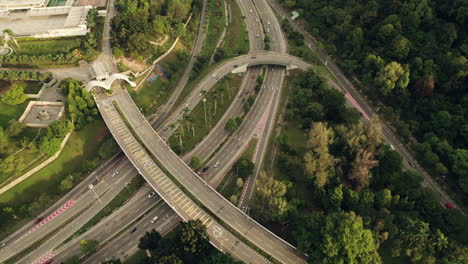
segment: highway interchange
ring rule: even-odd
[[[266,107],[269,106],[268,117],[267,125],[273,122],[276,111],[277,100],[281,86],[284,77],[284,73],[279,66],[269,66],[265,77],[265,81],[256,102],[246,118],[240,129],[229,138],[225,131],[223,123],[230,117],[238,115],[243,111],[240,108],[241,104],[241,100],[234,102],[220,122],[200,144],[191,152],[184,156],[186,162],[192,154],[205,158],[209,157],[216,146],[227,139],[227,141],[212,160],[209,164],[220,160],[222,166],[217,170],[209,170],[206,176],[210,184],[216,185],[224,174],[236,160],[254,133],[258,123],[263,116]],[[271,9],[261,5],[267,1],[238,1],[241,10],[245,16],[245,20],[249,31],[249,42],[251,47],[251,51],[260,51],[263,47],[263,28],[265,28],[265,22],[270,28],[270,33],[276,32],[281,32],[279,25],[273,13],[269,13],[264,10]],[[345,91],[349,92],[367,114],[369,116],[373,116],[375,112],[349,82],[326,54],[319,50],[315,46],[315,42],[311,36],[305,33],[306,42],[310,48],[318,51],[321,59],[338,80]],[[91,194],[87,189],[89,182],[98,183],[99,178],[108,177],[111,182],[110,174],[114,170],[116,159],[122,162],[121,157],[116,157],[111,159],[92,175],[53,206],[46,211],[43,215],[47,215],[54,211],[61,206],[63,201],[66,201],[80,193],[86,193]],[[416,170],[425,178],[425,182],[440,192],[445,201],[452,201],[433,181],[411,156],[409,152],[401,145],[391,129],[384,123],[383,130],[385,140],[394,146],[396,150],[400,152],[405,160],[410,161],[416,164]],[[176,222],[180,220],[176,214],[166,205],[161,205],[151,209],[153,211],[140,221],[144,227],[138,230],[139,234],[134,234],[130,236],[126,233],[122,234],[123,237],[131,237],[133,243],[131,248],[126,248],[122,245],[122,253],[131,252],[135,251],[135,242],[138,238],[143,233],[148,221],[143,221],[150,219],[153,214],[164,216]],[[251,55],[247,55],[239,61],[236,61],[234,65],[240,65],[245,62],[250,65],[257,64],[280,64],[286,66],[291,66],[290,60],[281,62],[276,59],[268,60],[275,56],[272,52],[265,61],[257,58],[253,59]],[[207,87],[211,88],[220,78],[235,68],[232,64],[223,70],[225,64],[221,64],[214,72],[209,74],[206,82],[198,87]],[[260,70],[258,67],[249,67],[245,75],[239,94],[242,95],[242,91],[252,90]],[[141,195],[148,189],[144,189],[133,196],[129,202],[137,203],[146,200],[143,206],[138,206],[132,211],[125,211],[128,217],[137,216],[142,213],[149,203],[145,195]],[[85,263],[96,263],[106,257],[113,251],[110,249],[119,247],[111,242]],[[180,106],[184,108],[188,102],[191,109],[199,102],[200,98],[197,87],[184,103]],[[9,246],[14,245],[16,240],[34,224],[31,223],[20,230],[5,240]],[[278,41],[272,41],[271,50],[279,52],[286,52],[285,45],[278,44]],[[127,160],[121,167],[123,171],[128,170],[133,172],[127,175],[136,175],[136,172]],[[165,125],[169,124],[180,117],[180,111],[176,110],[168,119]],[[287,14],[272,0],[271,3],[278,13],[288,18]],[[162,131],[164,124],[158,131],[163,137],[168,138],[173,131],[168,130]],[[59,221],[63,215],[51,220],[48,226],[58,225],[52,221]],[[119,230],[117,225],[110,225],[108,232],[113,232],[110,230]],[[114,214],[110,217],[106,218],[103,222],[117,219]],[[263,150],[256,153],[259,157],[258,161],[262,161]],[[155,227],[158,229],[166,223],[164,220]],[[89,202],[82,207],[97,204],[95,200],[94,202]],[[293,23],[291,24],[300,32],[305,32]],[[172,105],[164,109],[163,113],[167,114]],[[265,145],[267,141],[262,136],[262,141],[258,143]],[[123,181],[118,181],[115,187],[123,185]],[[30,241],[21,240],[21,244],[25,244],[31,243]],[[174,93],[170,103],[174,103],[176,97]],[[270,36],[271,39],[281,39],[281,37]],[[105,237],[105,232],[95,234],[100,234],[100,237]],[[266,260],[259,257],[259,264]],[[261,167],[257,164],[256,169],[256,174]],[[193,63],[194,56],[192,56],[189,65]],[[260,17],[256,14],[258,10],[261,10]],[[197,50],[195,45],[192,54]],[[162,122],[163,117],[156,120]],[[104,192],[110,188],[102,188]],[[71,249],[73,244],[67,244]],[[118,210],[125,210],[126,206]],[[39,240],[39,236],[32,240]],[[161,229],[164,233],[168,230]],[[246,252],[251,252],[251,250],[246,249]],[[207,140],[208,137],[215,140]],[[78,207],[72,207],[75,211]],[[153,228],[149,224],[148,229]],[[48,228],[50,232],[54,228]],[[1,254],[3,258],[3,251],[0,251]],[[267,135],[269,130],[265,129]],[[99,230],[97,227],[92,230]],[[5,250],[9,249],[11,247],[6,247]],[[262,27],[260,21],[264,23]],[[251,56],[249,61],[247,56]],[[267,92],[269,88],[272,92]],[[108,57],[104,59],[109,61]],[[216,73],[216,77],[212,76]],[[42,232],[40,228],[37,230]]]

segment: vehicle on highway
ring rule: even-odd
[[[237,63],[235,66],[234,64],[234,68],[237,68],[238,67]]]
[[[254,12],[252,11],[254,10],[250,9],[250,13]]]
[[[4,247],[6,243],[4,242],[0,244],[0,248]]]
[[[413,162],[409,161],[408,160],[408,164],[413,168],[415,168],[415,164]]]
[[[259,22],[258,18],[254,19],[257,21],[255,22]]]
[[[153,224],[158,220],[158,216],[156,216],[152,218],[151,223]]]
[[[137,227],[135,227],[130,230],[130,234],[134,233],[137,229]]]
[[[40,217],[36,219],[34,223],[37,224],[41,222],[44,218],[45,217]]]
[[[396,149],[394,147],[391,143],[390,145],[391,149],[394,150]]]
[[[220,161],[217,161],[214,166],[216,168],[220,165]]]
[[[153,191],[154,192],[150,192],[148,195],[148,198],[153,198],[151,197],[155,196],[156,193]]]
[[[268,20],[267,24],[270,25],[271,24]]]
[[[113,178],[119,174],[119,172],[118,171],[114,171],[111,176]]]
[[[258,34],[256,34],[257,39],[259,37],[261,36]]]
[[[251,59],[256,59],[256,56],[252,56]],[[258,37],[258,34],[257,35]]]

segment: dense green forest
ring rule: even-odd
[[[309,256],[309,263],[425,263],[466,263],[467,257],[468,229],[466,225],[467,218],[458,211],[442,207],[438,196],[432,190],[421,187],[421,177],[413,171],[404,170],[400,155],[382,141],[381,129],[375,119],[363,124],[358,122],[359,114],[353,109],[346,108],[344,95],[340,91],[330,88],[312,72],[302,72],[291,75],[290,94],[282,131],[275,139],[280,151],[273,170],[260,173],[251,205],[253,217],[275,229]]]
[[[138,246],[141,250],[149,250],[151,256],[149,258],[145,253],[137,262],[134,261],[130,263],[164,264],[181,264],[185,263],[196,264],[203,264],[207,263],[216,264],[240,264],[240,262],[236,262],[232,257],[217,250],[209,244],[209,239],[206,226],[204,226],[200,220],[191,220],[193,221],[183,222],[167,235],[163,237],[154,229],[150,232],[146,232],[144,236],[140,238]]]
[[[441,180],[447,175],[447,179],[454,188],[468,194],[468,153],[467,146],[468,124],[465,117],[468,104],[466,89],[468,70],[468,62],[466,58],[468,51],[467,34],[468,2],[463,0],[446,1],[442,0],[378,0],[370,1],[340,0],[281,0],[284,6],[299,11],[304,19],[308,31],[321,40],[329,52],[336,55],[341,66],[351,75],[356,75],[363,85],[363,92],[376,102],[382,103],[387,107],[380,107],[386,115],[393,114],[392,119],[398,126],[398,133],[408,141],[412,133],[420,143],[415,148],[418,158],[427,169]]]
[[[112,20],[111,42],[114,47],[114,54],[117,56],[125,55],[140,59],[145,58],[157,52],[160,46],[153,45],[148,41],[162,41],[167,34],[173,37],[182,36],[184,33],[184,23],[188,17],[192,4],[192,0],[158,0],[154,1],[150,0],[117,0],[114,5],[119,12]],[[193,1],[194,6],[199,2]]]

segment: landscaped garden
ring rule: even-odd
[[[83,37],[72,37],[50,38],[38,39],[29,37],[16,39],[18,45],[14,53],[7,56],[0,57],[0,63],[5,67],[55,67],[58,65],[76,65],[80,59],[93,60],[98,54],[100,50],[100,44],[98,43],[102,38],[103,18],[97,16],[97,9],[91,9],[88,14],[87,19],[87,24],[91,31]]]

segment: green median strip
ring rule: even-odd
[[[129,129],[132,134],[145,150],[148,154],[153,160],[167,176],[177,186],[191,199],[202,209],[205,211],[220,224],[230,232],[244,243],[270,261],[274,263],[281,263],[266,252],[259,248],[243,236],[229,225],[222,220],[217,217],[213,212],[203,205],[203,203],[199,200],[176,179],[154,156],[145,145],[130,125],[130,124],[121,110],[117,102],[113,100],[113,103],[122,119],[125,123]]]
[[[104,218],[111,214],[114,210],[120,207],[141,187],[144,182],[143,178],[136,177],[131,180],[127,187],[122,190],[102,209],[92,218],[79,229],[70,237],[65,240],[62,244],[65,244],[88,230]]]

